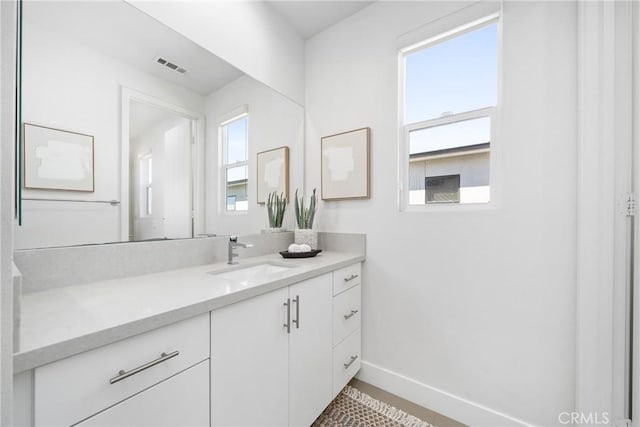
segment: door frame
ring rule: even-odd
[[[632,86],[633,90],[632,111],[632,127],[634,174],[634,181],[636,197],[636,206],[638,198],[637,194],[640,187],[640,5],[637,1],[631,4],[632,25]],[[632,353],[631,368],[631,392],[635,402],[639,402],[640,390],[640,250],[636,249],[633,258],[633,286],[632,303],[636,313],[633,317]],[[640,407],[632,407],[632,414],[631,427],[640,427]],[[636,244],[640,243],[640,224],[636,221],[634,237]]]
[[[205,179],[204,175],[205,169],[205,115],[203,114],[127,87],[121,85],[121,133],[120,156],[121,160],[120,167],[120,240],[129,242],[130,178],[129,174],[130,152],[130,143],[129,139],[130,125],[130,108],[131,102],[137,102],[151,107],[158,108],[193,121],[192,146],[191,154],[192,174],[191,178],[192,188],[191,192],[193,225],[191,238],[203,233],[205,228],[205,218],[204,214],[205,196],[204,189]]]
[[[633,214],[629,212],[627,201],[639,187],[637,177],[637,135],[633,138],[633,100],[629,88],[634,85],[630,56],[637,56],[637,49],[632,53],[632,35],[631,2],[611,2],[603,0],[577,2],[578,68],[577,208],[576,331],[576,364],[575,411],[586,416],[596,416],[614,426],[626,426],[630,421],[625,417],[629,399],[624,387],[630,376],[629,363],[631,329],[628,315],[630,291],[637,287],[638,251],[632,257],[632,232],[638,242],[638,227],[633,231]]]

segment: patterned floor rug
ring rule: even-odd
[[[350,386],[346,386],[340,393],[315,421],[312,427],[433,427],[432,425],[376,399]]]

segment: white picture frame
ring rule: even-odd
[[[321,200],[337,200],[364,199],[370,197],[370,128],[367,127],[324,137],[321,138]]]
[[[257,153],[257,184],[256,188],[257,192],[257,203],[264,204],[268,195],[275,191],[278,195],[283,193],[288,201],[289,197],[289,146],[285,146]]]
[[[94,136],[37,125],[25,123],[23,129],[23,176],[25,189],[77,191],[82,192],[94,192]]]

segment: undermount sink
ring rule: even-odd
[[[242,265],[231,270],[212,271],[207,273],[217,277],[233,281],[244,282],[251,280],[256,279],[289,270],[294,267],[273,263],[261,263],[263,264],[252,265],[244,267]]]

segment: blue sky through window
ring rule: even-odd
[[[227,164],[233,164],[233,163],[247,160],[247,132],[248,117],[244,116],[226,125],[227,129]]]
[[[405,123],[412,123],[440,117],[445,113],[458,113],[496,105],[497,91],[497,23],[493,23],[405,56],[405,94]]]

